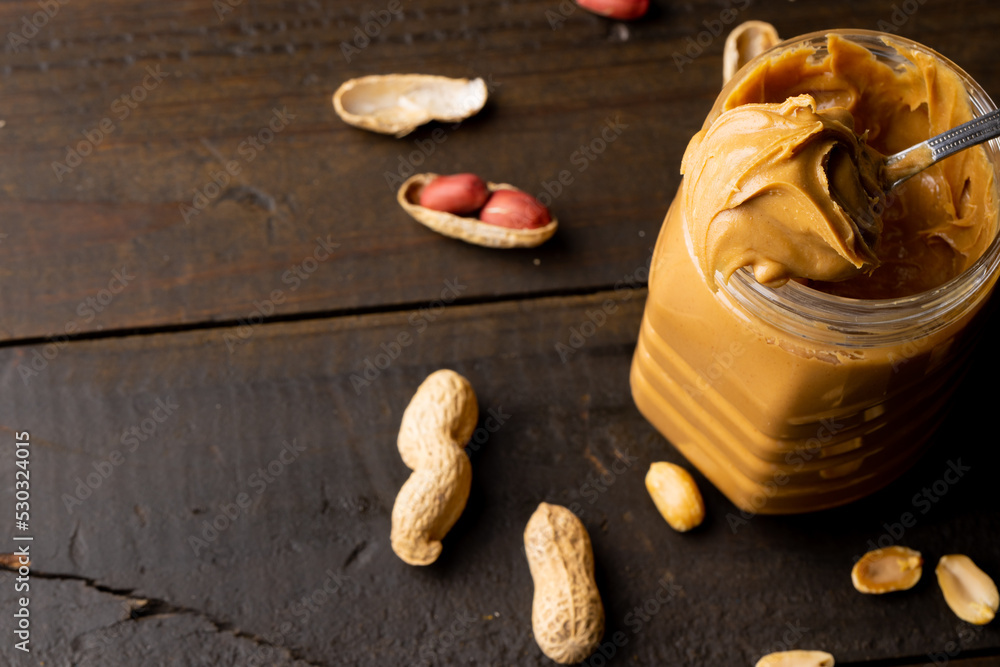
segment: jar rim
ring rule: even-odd
[[[768,311],[769,322],[809,340],[855,347],[869,347],[888,344],[935,332],[962,317],[977,306],[976,293],[1000,272],[1000,219],[995,223],[992,241],[979,258],[963,272],[935,288],[906,297],[883,299],[858,299],[829,294],[792,281],[778,288],[770,288],[757,283],[749,269],[739,269],[726,282],[719,273],[716,277],[721,292],[750,312]],[[783,50],[824,43],[832,33],[848,39],[879,55],[873,48],[883,46],[892,49],[901,60],[908,60],[894,48],[894,44],[929,55],[948,67],[963,82],[974,114],[981,115],[997,109],[996,104],[976,81],[952,61],[925,45],[892,34],[862,29],[835,29],[808,33],[783,41],[753,59],[742,69],[750,72],[754,64]],[[982,145],[993,168],[995,192],[1000,199],[1000,140],[994,139]],[[738,73],[723,89],[718,99],[724,99],[730,88],[741,80]]]

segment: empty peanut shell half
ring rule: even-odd
[[[351,125],[376,132],[402,137],[419,126],[431,121],[456,122],[477,114],[487,101],[487,86],[482,78],[469,79],[417,74],[389,74],[367,76],[345,81],[333,95],[333,107],[340,118]]]
[[[938,582],[947,603],[954,613],[963,620],[976,625],[985,625],[993,620],[1000,606],[1000,596],[995,582],[968,557],[964,555],[955,554],[942,556],[936,569]]]
[[[919,552],[902,546],[893,546],[870,551],[855,563],[851,573],[852,581],[857,591],[868,594],[881,594],[889,592],[907,590],[913,587],[921,578],[923,560]]]
[[[423,173],[412,176],[400,186],[397,195],[398,202],[411,217],[440,234],[482,246],[496,248],[535,247],[549,239],[555,232],[559,222],[553,215],[545,226],[530,228],[516,228],[487,223],[475,217],[467,217],[424,207],[419,204],[421,190],[439,176],[434,173]],[[503,190],[523,192],[510,184],[486,182],[487,189],[492,193]]]
[[[725,43],[723,57],[723,84],[729,81],[740,68],[752,59],[777,44],[781,41],[776,30],[773,25],[763,21],[752,20],[743,23],[735,27],[728,35]]]
[[[834,658],[831,654],[821,651],[793,650],[773,653],[764,656],[756,663],[755,667],[832,667],[836,664]]]

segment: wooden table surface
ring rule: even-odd
[[[679,157],[720,90],[723,35],[737,20],[766,19],[785,36],[836,27],[886,28],[929,45],[961,65],[993,95],[1000,95],[1000,6],[991,0],[654,0],[646,18],[626,24],[593,16],[566,0],[369,0],[353,3],[319,0],[20,0],[0,2],[0,155],[0,553],[30,542],[30,654],[15,649],[16,572],[0,570],[0,665],[548,665],[531,636],[531,583],[521,541],[525,522],[543,499],[573,507],[592,535],[607,623],[605,643],[588,665],[751,665],[766,652],[788,648],[827,649],[844,665],[999,665],[1000,628],[963,623],[946,607],[932,572],[938,556],[964,552],[1000,580],[1000,512],[996,491],[996,346],[982,345],[927,456],[888,489],[846,508],[799,517],[743,517],[699,475],[709,518],[692,534],[674,534],[659,517],[642,484],[651,461],[683,459],[637,412],[629,394],[628,370],[642,311],[650,250],[679,179]],[[482,418],[472,447],[473,493],[437,564],[420,569],[403,564],[389,548],[389,515],[407,473],[394,444],[402,411],[425,375],[444,366],[466,375],[477,391]],[[493,251],[441,237],[412,221],[394,201],[395,183],[413,171],[472,172],[550,196],[562,226],[553,240],[534,250]],[[484,112],[460,124],[429,125],[400,140],[347,127],[333,113],[329,95],[348,77],[400,71],[485,77],[493,91]],[[902,543],[924,552],[925,577],[912,591],[888,596],[860,596],[849,583],[853,559],[877,543]],[[15,433],[30,433],[30,527],[15,527]],[[557,351],[610,298],[617,307],[573,355]]]

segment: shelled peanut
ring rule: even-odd
[[[823,651],[801,650],[793,650],[773,653],[764,656],[756,663],[754,667],[833,667],[835,663],[834,657],[829,653]]]
[[[972,624],[983,625],[992,621],[1000,607],[1000,595],[997,587],[992,578],[984,572],[967,556],[958,554],[941,556],[936,569],[938,583],[948,605],[959,618]]]
[[[907,590],[913,587],[921,578],[923,560],[919,552],[902,546],[892,546],[885,548],[877,549],[867,552],[855,564],[851,571],[852,583],[857,591],[868,594],[881,594],[889,592]]]
[[[576,0],[578,5],[591,12],[609,18],[620,20],[633,20],[642,17],[648,10],[650,0]]]
[[[557,228],[558,222],[538,199],[507,184],[486,183],[472,172],[442,176],[427,173],[414,175],[401,186],[397,196],[398,202],[414,219],[441,234],[471,243],[488,247],[504,248],[537,246],[552,236]]]
[[[704,502],[696,483],[688,471],[674,464],[660,461],[652,463],[645,479],[646,488],[659,512],[671,527],[679,532],[686,532],[701,524],[705,516]]]
[[[419,201],[421,206],[434,210],[460,215],[472,214],[482,208],[491,196],[484,181],[476,175],[471,173],[459,173],[459,174],[439,176],[424,186],[420,192]]]

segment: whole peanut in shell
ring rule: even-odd
[[[390,541],[393,551],[405,562],[412,565],[428,565],[438,558],[442,549],[441,541],[460,516],[467,501],[471,485],[471,464],[463,448],[472,436],[478,417],[477,399],[469,381],[452,370],[439,370],[428,376],[419,387],[403,414],[397,445],[403,462],[413,471],[398,493],[392,512]]]
[[[581,521],[567,508],[542,502],[528,521],[524,534],[525,551],[535,588],[532,609],[532,624],[535,640],[547,657],[561,664],[572,664],[584,660],[596,650],[604,632],[604,609],[594,578],[594,558],[589,536]]]

